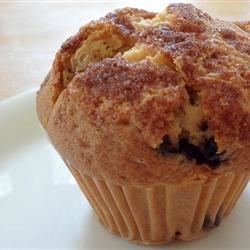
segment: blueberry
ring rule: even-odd
[[[166,156],[164,155],[171,154],[175,154],[180,153],[178,154],[183,154],[190,160],[196,160],[196,164],[198,165],[203,164],[207,164],[211,169],[215,169],[219,167],[221,163],[222,162],[226,160],[225,157],[225,151],[221,152],[222,153],[217,153],[218,147],[213,137],[210,138],[205,140],[204,143],[199,146],[197,146],[189,142],[188,138],[180,138],[178,148],[174,147],[171,143],[169,137],[165,137],[163,141],[160,145],[158,149],[161,155]]]
[[[158,150],[162,156],[164,156],[168,154],[169,153],[178,153],[179,151],[178,149],[173,146],[169,138],[168,137],[164,137],[163,141],[160,145],[158,149]]]
[[[204,221],[202,227],[203,229],[208,230],[213,228],[214,226],[214,225],[209,216],[207,214],[204,219]]]
[[[214,222],[211,220],[209,215],[206,215],[204,219],[204,221],[202,227],[205,230],[209,230],[215,227],[218,227],[219,226],[221,222],[221,218],[220,211],[219,211],[216,216]]]
[[[204,157],[202,153],[199,148],[195,145],[190,143],[189,142],[186,138],[184,138],[180,140],[179,144],[179,148],[181,152],[185,154],[187,158],[191,160],[196,159],[197,164],[199,164],[203,162],[204,161]]]
[[[209,138],[211,139],[206,140],[204,144],[204,148],[203,152],[205,157],[208,158],[215,156],[218,149],[216,142],[214,141],[214,137]]]

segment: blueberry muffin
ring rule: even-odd
[[[126,8],[115,11],[98,20],[81,27],[78,33],[65,42],[57,53],[50,71],[37,95],[37,110],[40,121],[54,146],[76,179],[80,187],[92,206],[101,222],[108,230],[125,238],[143,244],[164,244],[177,240],[189,240],[201,237],[220,224],[221,220],[230,212],[249,181],[250,168],[250,44],[249,23],[232,23],[216,19],[189,4],[171,4],[159,14],[131,8]]]

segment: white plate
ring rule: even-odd
[[[81,193],[73,178],[57,154],[49,143],[36,118],[34,101],[36,93],[33,91],[0,103],[0,231],[0,248],[30,248],[99,249],[143,249],[143,246],[136,245],[107,232],[97,220],[88,203]],[[249,233],[250,221],[250,186],[248,185],[238,204],[230,216],[223,221],[220,227],[214,230],[206,237],[192,242],[182,243],[175,243],[158,249],[250,249],[250,237]]]

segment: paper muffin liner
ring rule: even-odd
[[[213,228],[219,225],[223,217],[230,213],[249,180],[249,176],[242,174],[223,174],[213,178],[212,180],[205,184],[196,184],[183,186],[167,185],[156,185],[152,187],[141,187],[117,185],[110,182],[96,179],[83,174],[76,169],[70,168],[80,187],[92,206],[101,222],[108,230],[125,238],[143,244],[148,244],[152,245],[165,244],[177,239],[186,241],[201,237]]]

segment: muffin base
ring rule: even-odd
[[[212,229],[218,226],[223,218],[231,212],[239,197],[249,181],[249,177],[244,174],[236,174],[230,173],[218,175],[206,184],[197,184],[180,186],[174,185],[156,185],[151,187],[129,186],[116,185],[108,181],[105,181],[90,177],[74,168],[70,168],[71,171],[83,192],[92,206],[101,223],[111,232],[136,243],[150,245],[160,245],[167,244],[175,240],[187,241],[199,238],[205,235]]]

